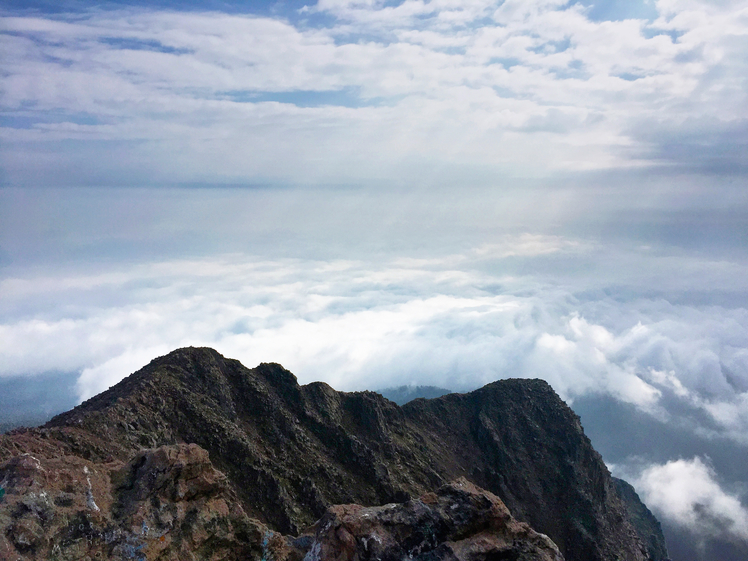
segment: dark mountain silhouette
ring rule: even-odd
[[[7,468],[23,452],[47,458],[73,456],[101,477],[98,500],[94,488],[83,489],[87,498],[112,505],[95,512],[106,519],[100,525],[129,524],[142,518],[179,536],[183,552],[189,523],[175,514],[165,522],[153,513],[154,504],[183,513],[173,502],[191,492],[206,500],[193,505],[198,517],[214,512],[216,498],[179,479],[188,462],[177,460],[186,453],[173,448],[194,443],[207,452],[195,474],[221,484],[210,486],[226,507],[221,514],[223,549],[234,555],[260,555],[259,540],[282,534],[299,536],[334,505],[354,503],[370,506],[402,502],[412,510],[413,501],[461,477],[498,496],[516,519],[549,536],[568,560],[659,560],[666,554],[659,527],[632,524],[639,497],[622,497],[598,453],[592,448],[577,417],[545,382],[538,380],[503,380],[467,394],[449,394],[432,400],[418,399],[400,407],[375,392],[342,393],[321,382],[299,386],[294,376],[277,364],[262,364],[251,370],[209,348],[186,348],[157,359],[107,391],[52,419],[43,428],[14,431],[0,439],[0,479],[19,470]],[[163,496],[137,479],[173,471],[169,485],[182,491]],[[291,549],[276,548],[278,558],[300,551],[312,552],[312,541],[286,541]],[[24,533],[11,523],[6,533],[16,550]],[[163,464],[159,470],[138,472],[148,461]],[[52,542],[40,522],[39,544]],[[130,496],[126,490],[139,484],[146,491]],[[161,450],[158,462],[151,459],[154,449]],[[421,540],[435,551],[441,545]],[[146,509],[132,497],[152,505]],[[178,519],[181,533],[173,533]],[[149,491],[162,498],[150,500]],[[204,552],[213,551],[201,541]]]

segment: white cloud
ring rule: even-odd
[[[129,348],[120,354],[99,364],[82,370],[77,382],[77,387],[80,398],[84,400],[106,390],[110,387],[121,381],[123,372],[135,372],[150,362],[154,358],[168,353],[171,349],[161,345],[135,349]]]
[[[501,258],[517,256],[536,256],[552,254],[567,250],[580,250],[589,249],[582,246],[578,240],[571,240],[558,236],[553,236],[525,233],[518,236],[507,236],[498,243],[485,244],[475,249],[474,254],[483,258]]]
[[[542,373],[541,376],[549,380],[556,390],[567,399],[590,393],[608,393],[625,402],[632,403],[646,410],[653,409],[662,393],[659,390],[643,380],[637,372],[638,365],[633,357],[627,356],[622,360],[615,355],[621,342],[603,326],[589,324],[584,318],[574,315],[568,321],[565,335],[553,335],[545,332],[537,341],[536,352],[530,358],[531,369]]]
[[[666,421],[676,422],[690,411],[699,411],[712,421],[698,430],[743,443],[748,432],[748,349],[739,335],[748,331],[747,310],[672,304],[653,298],[623,302],[604,297],[579,301],[560,277],[510,273],[512,262],[529,267],[538,259],[596,262],[615,251],[611,247],[555,236],[522,234],[459,253],[407,259],[314,261],[309,259],[267,260],[240,254],[190,260],[176,260],[94,269],[90,274],[72,273],[51,278],[28,269],[23,276],[3,279],[0,288],[13,302],[0,325],[0,376],[25,375],[52,370],[78,371],[80,396],[86,398],[112,385],[157,355],[185,345],[207,345],[252,367],[262,361],[281,362],[304,382],[323,380],[342,390],[383,387],[403,383],[426,383],[467,390],[503,377],[542,377],[567,400],[591,394],[612,396]],[[662,271],[656,282],[673,278],[673,271],[685,269],[681,261]],[[574,290],[584,289],[577,278]]]
[[[748,545],[748,509],[742,505],[738,497],[727,492],[721,487],[711,466],[699,457],[689,460],[683,459],[671,461],[661,465],[652,465],[644,469],[634,483],[647,505],[655,510],[657,514],[702,538],[728,538]]]
[[[429,167],[468,166],[474,175],[510,172],[523,175],[640,165],[662,157],[662,150],[695,115],[713,131],[744,118],[747,11],[738,3],[718,6],[708,3],[657,3],[662,17],[650,24],[642,20],[592,22],[580,6],[557,2],[405,2],[395,7],[379,2],[320,2],[315,9],[336,17],[334,24],[319,28],[268,17],[151,11],[97,12],[79,18],[3,17],[4,77],[0,98],[2,109],[32,125],[0,129],[6,145],[3,164],[13,182],[31,181],[28,161],[22,155],[35,144],[36,180],[61,181],[59,170],[67,161],[66,182],[110,180],[126,170],[142,181],[228,181],[353,182],[420,178]],[[67,150],[66,139],[131,143],[111,146],[108,158],[90,153],[96,146]],[[715,154],[734,139],[711,137]],[[308,107],[309,90],[328,91]],[[680,33],[676,41],[659,31]],[[438,182],[437,172],[426,181]]]

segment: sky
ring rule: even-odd
[[[19,418],[36,418],[97,394],[158,356],[185,345],[206,345],[249,366],[279,361],[304,383],[321,379],[344,391],[427,384],[465,392],[502,377],[543,377],[580,414],[586,430],[614,474],[628,479],[664,524],[673,560],[731,561],[748,557],[748,60],[748,0],[584,1],[530,0],[218,2],[5,1],[0,10],[0,403]]]

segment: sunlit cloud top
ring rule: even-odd
[[[591,4],[553,0],[392,2],[322,0],[316,4],[279,7],[249,14],[163,8],[124,7],[115,11],[77,5],[75,11],[6,10],[0,22],[3,48],[0,99],[3,179],[6,184],[311,183],[360,184],[384,180],[429,183],[452,180],[489,183],[499,176],[547,176],[556,172],[654,166],[720,174],[745,173],[747,154],[748,7],[745,2],[696,0]]]

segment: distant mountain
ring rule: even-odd
[[[376,390],[379,394],[401,406],[417,398],[433,399],[451,393],[451,390],[446,389],[434,386],[424,385],[412,386],[404,385],[397,387],[392,387]]]
[[[75,386],[79,374],[64,372],[53,372],[32,376],[0,378],[0,434],[19,426],[34,426],[44,423],[55,415],[70,409],[77,403],[78,399]]]
[[[103,393],[53,419],[42,428],[17,430],[0,437],[0,481],[11,508],[0,510],[0,549],[24,559],[60,558],[173,559],[191,556],[202,559],[321,559],[319,551],[334,551],[338,559],[367,559],[390,538],[401,544],[389,553],[421,559],[544,559],[585,561],[658,559],[632,523],[628,505],[641,503],[630,495],[625,501],[575,415],[547,384],[539,380],[503,380],[467,394],[449,394],[432,400],[414,400],[400,407],[375,392],[339,393],[322,382],[299,386],[294,375],[276,364],[262,364],[251,370],[209,348],[186,348],[160,358]],[[328,535],[329,523],[312,525],[321,517],[326,521],[347,520],[361,533]],[[393,518],[386,512],[361,508],[402,502],[402,515]],[[534,531],[547,535],[556,545],[545,542]],[[516,520],[502,513],[504,503]]]

